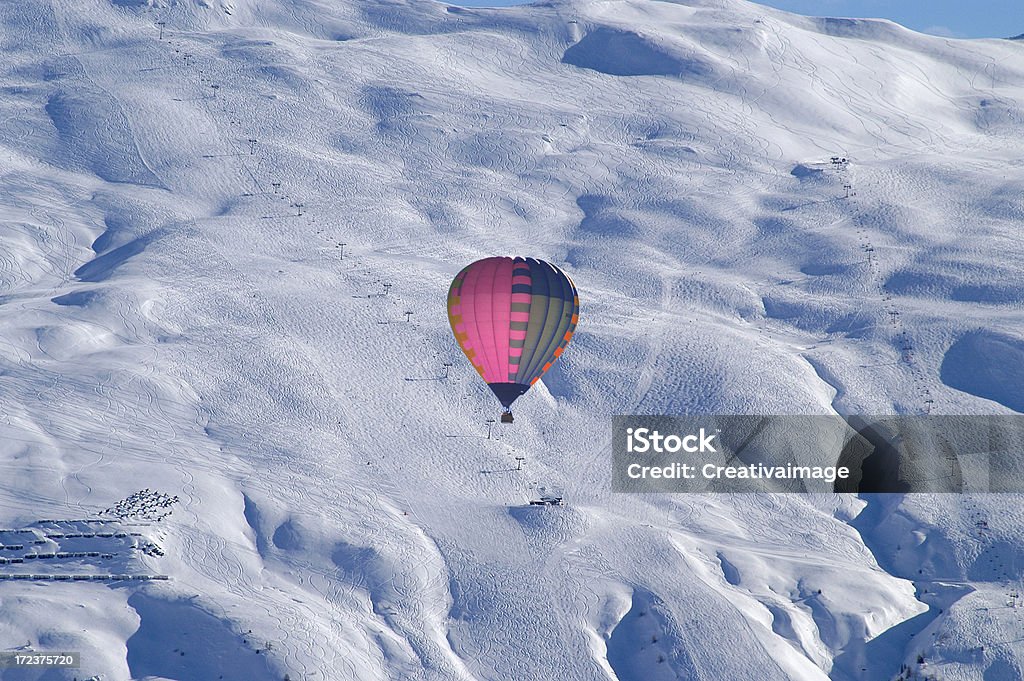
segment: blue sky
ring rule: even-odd
[[[1024,33],[1024,0],[915,0],[764,0],[760,3],[796,13],[821,16],[870,17],[887,18],[918,31],[955,37],[1008,37]],[[468,6],[504,6],[525,3],[514,0],[447,0],[453,4]]]

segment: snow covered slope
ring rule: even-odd
[[[1024,363],[1024,197],[1024,44],[1004,40],[956,41],[916,34],[884,21],[799,18],[749,3],[565,0],[503,10],[469,10],[418,0],[86,0],[67,2],[0,3],[0,395],[0,544],[23,563],[0,564],[0,574],[89,575],[89,580],[0,579],[0,649],[81,650],[81,670],[0,673],[4,679],[421,679],[894,679],[904,666],[945,679],[1021,679],[1021,609],[1009,606],[1024,560],[1021,497],[615,496],[608,490],[612,413],[1008,413],[1023,411],[1020,368]],[[492,253],[542,257],[566,269],[581,291],[581,326],[563,360],[518,404],[516,424],[486,432],[497,406],[450,338],[444,304],[449,279],[469,261]],[[561,509],[524,506],[543,489],[566,497]]]

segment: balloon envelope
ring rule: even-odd
[[[546,262],[530,258],[491,257],[471,263],[454,278],[448,294],[448,316],[455,336],[464,353],[506,409],[548,370],[565,349],[578,322],[579,303],[577,291],[571,280],[561,270]]]

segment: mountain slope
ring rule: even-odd
[[[0,124],[3,247],[0,253],[1,525],[53,534],[82,534],[85,521],[143,487],[178,496],[167,518],[103,516],[159,545],[164,556],[124,549],[118,571],[170,577],[132,585],[0,580],[0,642],[83,651],[83,669],[44,677],[302,679],[891,679],[904,663],[954,679],[1019,678],[1018,610],[1004,606],[1018,576],[1024,529],[1017,496],[870,498],[762,495],[674,496],[610,494],[610,415],[624,413],[1010,413],[1021,405],[1005,369],[1023,360],[1021,45],[1007,41],[954,41],[916,34],[888,22],[796,17],[743,2],[560,1],[504,10],[469,10],[429,2],[31,2],[0,6],[4,54]],[[468,261],[498,252],[542,257],[563,266],[581,290],[581,323],[567,354],[517,406],[515,426],[486,433],[497,407],[451,340],[443,307],[449,279]],[[81,556],[61,569],[74,574],[116,574],[101,558]],[[540,488],[560,490],[565,508],[528,508]]]

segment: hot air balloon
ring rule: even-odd
[[[512,423],[511,404],[535,384],[561,355],[571,338],[578,320],[579,302],[577,291],[569,277],[556,267],[546,262],[531,258],[491,257],[474,262],[463,269],[453,280],[448,295],[448,316],[455,338],[471,363],[504,407],[501,420],[506,423]]]

